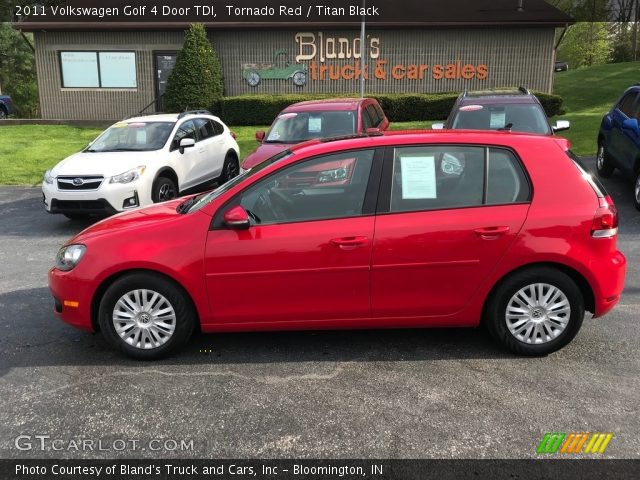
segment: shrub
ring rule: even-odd
[[[271,124],[276,116],[286,107],[297,102],[335,97],[335,95],[327,94],[305,95],[252,95],[222,98],[211,105],[211,110],[228,124],[233,125],[264,125]],[[457,98],[458,93],[439,93],[437,94],[373,94],[368,96],[378,100],[390,121],[395,122],[433,120],[443,120],[447,118]],[[555,95],[536,93],[548,116],[553,116],[561,113],[562,98]],[[345,97],[357,97],[356,93]]]
[[[164,97],[165,106],[167,111],[179,112],[189,109],[206,108],[218,101],[222,97],[224,86],[221,66],[218,58],[207,36],[205,27],[201,24],[193,24],[186,34],[183,48],[178,54],[175,66],[169,77]]]

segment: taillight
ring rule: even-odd
[[[610,196],[608,196],[599,198],[599,206],[595,214],[592,225],[591,232],[592,237],[597,238],[610,238],[617,235],[618,225],[618,212]]]

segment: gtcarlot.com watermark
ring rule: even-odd
[[[173,452],[194,451],[194,441],[186,439],[159,438],[146,440],[117,438],[113,439],[69,438],[56,438],[46,434],[35,434],[33,435],[20,435],[14,438],[14,446],[17,450],[24,451],[74,451],[81,452],[98,451],[111,452],[134,451]]]

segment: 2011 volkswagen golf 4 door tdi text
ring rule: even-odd
[[[225,182],[239,173],[239,149],[233,135],[220,119],[204,111],[192,111],[179,114],[167,114],[133,118],[114,124],[104,132],[84,150],[67,158],[46,172],[42,186],[45,208],[50,213],[61,213],[70,218],[77,218],[93,214],[110,214],[172,199],[190,190],[195,190],[216,180]]]
[[[116,215],[83,231],[60,250],[49,278],[57,315],[74,326],[91,331],[99,330],[112,345],[137,358],[155,358],[184,345],[196,327],[205,332],[264,330],[433,327],[475,327],[482,323],[504,346],[522,355],[543,355],[559,349],[575,338],[587,310],[600,318],[616,304],[623,288],[626,260],[616,247],[618,218],[615,207],[603,188],[566,151],[566,141],[556,138],[505,132],[451,132],[407,133],[300,144],[260,164],[212,192]]]

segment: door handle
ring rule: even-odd
[[[337,238],[330,240],[330,243],[335,246],[345,250],[349,250],[364,246],[369,243],[368,238],[363,236],[355,236],[351,237],[347,237]]]
[[[496,239],[508,233],[510,229],[508,226],[497,226],[493,227],[487,227],[475,229],[474,232],[475,233],[482,238],[487,240],[491,240]]]

